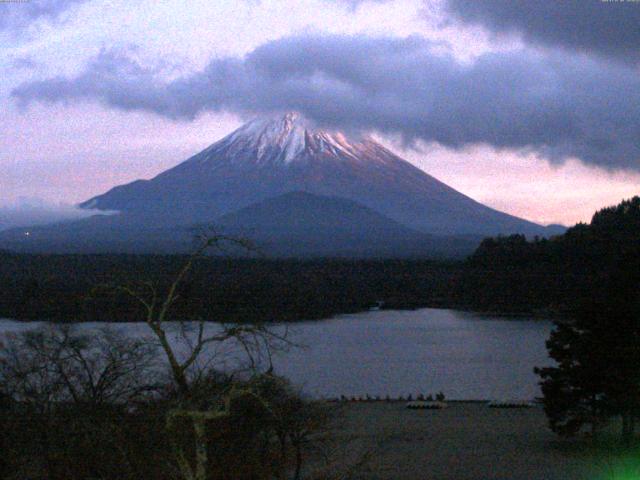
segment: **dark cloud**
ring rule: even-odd
[[[0,1],[0,31],[5,31],[20,32],[37,20],[58,21],[67,10],[76,5],[83,3],[89,0],[42,0],[12,1]]]
[[[589,58],[560,52],[542,53],[527,50],[483,55],[470,64],[462,64],[452,56],[433,53],[431,44],[420,38],[377,38],[342,36],[297,36],[266,43],[242,58],[213,59],[203,71],[165,82],[157,71],[143,67],[124,54],[106,51],[93,60],[82,73],[74,77],[57,77],[23,84],[12,92],[19,102],[97,101],[118,109],[147,111],[175,119],[192,119],[204,111],[229,111],[245,113],[297,110],[325,125],[356,130],[376,129],[383,132],[400,133],[409,142],[418,139],[437,142],[453,148],[482,143],[514,149],[533,149],[554,162],[573,156],[604,167],[640,169],[640,75],[627,66],[600,63]]]
[[[561,47],[636,62],[640,59],[640,2],[631,0],[445,0],[446,10],[462,21],[482,25],[493,32],[516,32],[522,34],[525,40],[544,45]]]

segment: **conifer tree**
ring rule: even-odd
[[[544,407],[552,430],[562,435],[576,434],[584,425],[589,425],[594,433],[611,416],[622,416],[622,438],[628,442],[634,436],[634,421],[640,412],[640,313],[637,288],[632,275],[619,271],[614,276],[606,275],[602,282],[607,286],[598,293],[590,291],[590,296],[580,301],[570,318],[556,322],[547,345],[550,356],[557,362],[557,366],[535,369],[541,378]]]

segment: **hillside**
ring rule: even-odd
[[[619,290],[628,289],[640,281],[640,197],[634,197],[615,206],[602,209],[594,214],[589,224],[577,224],[564,234],[547,239],[537,239],[530,241],[520,235],[485,239],[466,263],[465,272],[457,286],[456,296],[461,304],[473,309],[506,312],[551,312],[560,313],[572,309],[582,299],[601,294],[611,288]]]
[[[216,223],[223,231],[253,239],[264,253],[279,256],[291,256],[410,257],[462,258],[474,251],[481,237],[439,237],[412,230],[376,212],[353,201],[335,197],[325,197],[302,192],[292,192],[283,195],[258,202],[233,213],[222,216]]]

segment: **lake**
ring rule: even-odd
[[[381,310],[339,316],[326,320],[303,322],[289,325],[289,336],[302,347],[277,355],[274,360],[276,372],[288,377],[307,394],[314,397],[336,397],[341,395],[402,396],[443,392],[450,399],[532,399],[541,394],[532,368],[551,364],[544,345],[552,326],[550,321],[487,317],[452,310],[420,309],[412,311]],[[35,325],[0,319],[0,333],[28,328]],[[135,335],[143,335],[146,331],[145,324],[115,324],[118,328]]]

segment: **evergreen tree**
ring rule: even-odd
[[[576,434],[584,425],[590,425],[593,432],[611,416],[621,416],[623,420],[623,439],[629,442],[634,435],[634,419],[640,412],[640,313],[638,298],[636,275],[625,268],[616,269],[615,273],[604,272],[600,284],[607,286],[598,292],[587,292],[570,317],[556,322],[547,345],[550,356],[557,362],[557,366],[535,369],[541,378],[544,407],[552,430],[562,435]]]

